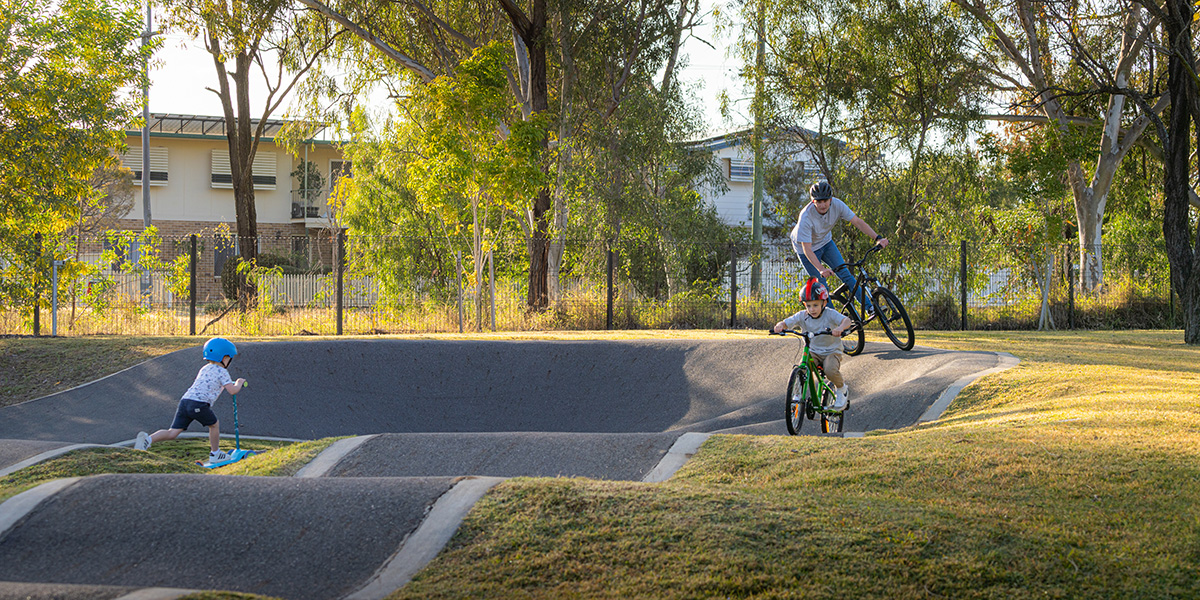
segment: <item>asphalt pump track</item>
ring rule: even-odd
[[[712,433],[785,435],[783,397],[791,367],[800,353],[796,341],[765,336],[760,340],[515,341],[360,340],[242,343],[230,373],[253,382],[237,401],[242,436],[306,440],[347,435],[292,478],[256,478],[203,475],[106,475],[48,483],[0,506],[0,598],[173,598],[187,590],[223,589],[295,599],[382,598],[402,584],[440,549],[475,499],[504,477],[560,476],[661,482]],[[0,409],[0,474],[85,445],[128,445],[138,431],[165,428],[201,363],[199,347],[162,356],[74,389]],[[846,432],[899,428],[935,417],[966,382],[1016,363],[1012,357],[988,352],[951,352],[920,347],[908,352],[871,342],[862,355],[848,359],[841,369],[852,390]],[[215,406],[224,431],[232,430],[232,404],[224,397]]]

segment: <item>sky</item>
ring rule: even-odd
[[[150,112],[214,116],[221,115],[221,104],[216,94],[205,88],[216,86],[216,74],[211,59],[200,41],[178,33],[167,32],[162,35],[162,46],[155,56],[156,66],[151,67]],[[726,58],[726,43],[713,34],[712,17],[707,16],[707,23],[694,32],[695,37],[708,40],[714,49],[696,39],[689,39],[683,46],[682,55],[687,57],[688,65],[681,73],[681,82],[698,85],[697,94],[708,128],[708,135],[715,135],[746,126],[748,102],[740,99],[746,96],[736,76],[738,67],[735,59]],[[720,116],[717,96],[722,90],[726,90],[733,103],[733,122],[728,122]],[[252,93],[252,106],[261,107],[265,97],[265,89],[260,85]]]

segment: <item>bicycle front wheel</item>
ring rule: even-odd
[[[798,435],[804,419],[805,413],[808,409],[809,379],[809,371],[801,366],[796,366],[793,370],[788,384],[786,400],[786,415],[785,419],[789,435]]]
[[[852,356],[860,354],[863,350],[865,346],[865,325],[854,307],[853,302],[844,307],[848,314],[844,315],[850,318],[853,322],[852,326],[843,334],[842,343],[845,354]]]
[[[883,326],[886,334],[899,349],[907,351],[913,348],[915,341],[914,330],[910,319],[903,305],[893,292],[887,288],[879,287],[874,290],[872,298],[879,321]]]
[[[845,410],[833,414],[822,412],[821,417],[821,427],[823,433],[841,433],[843,430],[843,425]],[[834,402],[834,393],[828,386],[823,391],[821,404],[824,409],[830,409]]]

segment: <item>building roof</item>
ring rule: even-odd
[[[151,136],[161,136],[208,139],[212,138],[223,139],[227,136],[225,117],[165,113],[151,113],[148,123]],[[272,140],[285,125],[292,123],[303,123],[305,121],[268,119],[264,123],[263,134],[264,140]],[[323,137],[319,141],[329,142],[322,135],[328,128],[323,124],[315,124],[315,128],[309,138]],[[126,130],[131,135],[140,135],[141,129],[131,127]],[[254,119],[251,126],[257,126],[259,119]]]
[[[699,140],[689,143],[688,146],[695,149],[703,149],[711,152],[727,148],[734,147],[749,143],[754,129],[747,128],[712,137]],[[792,126],[775,132],[799,134],[809,137],[821,137],[820,133],[798,126]],[[836,140],[839,145],[844,146],[845,142],[841,140]]]

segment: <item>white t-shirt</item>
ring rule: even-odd
[[[814,253],[832,240],[832,232],[838,221],[843,220],[849,221],[857,215],[840,199],[832,198],[827,212],[823,215],[818,212],[814,203],[810,202],[800,213],[797,223],[791,231],[790,236],[795,253],[799,256],[803,251],[801,243],[806,242],[811,243]]]
[[[183,399],[187,399],[206,403],[210,405],[214,404],[227,384],[234,383],[227,369],[219,364],[209,362],[200,369],[193,384],[183,395]]]
[[[846,317],[827,305],[818,318],[811,317],[805,309],[787,318],[783,322],[790,329],[794,329],[798,326],[802,326],[802,331],[814,333],[828,329],[836,329]],[[812,353],[824,356],[831,354],[843,352],[841,338],[826,335],[812,337],[810,349]]]

